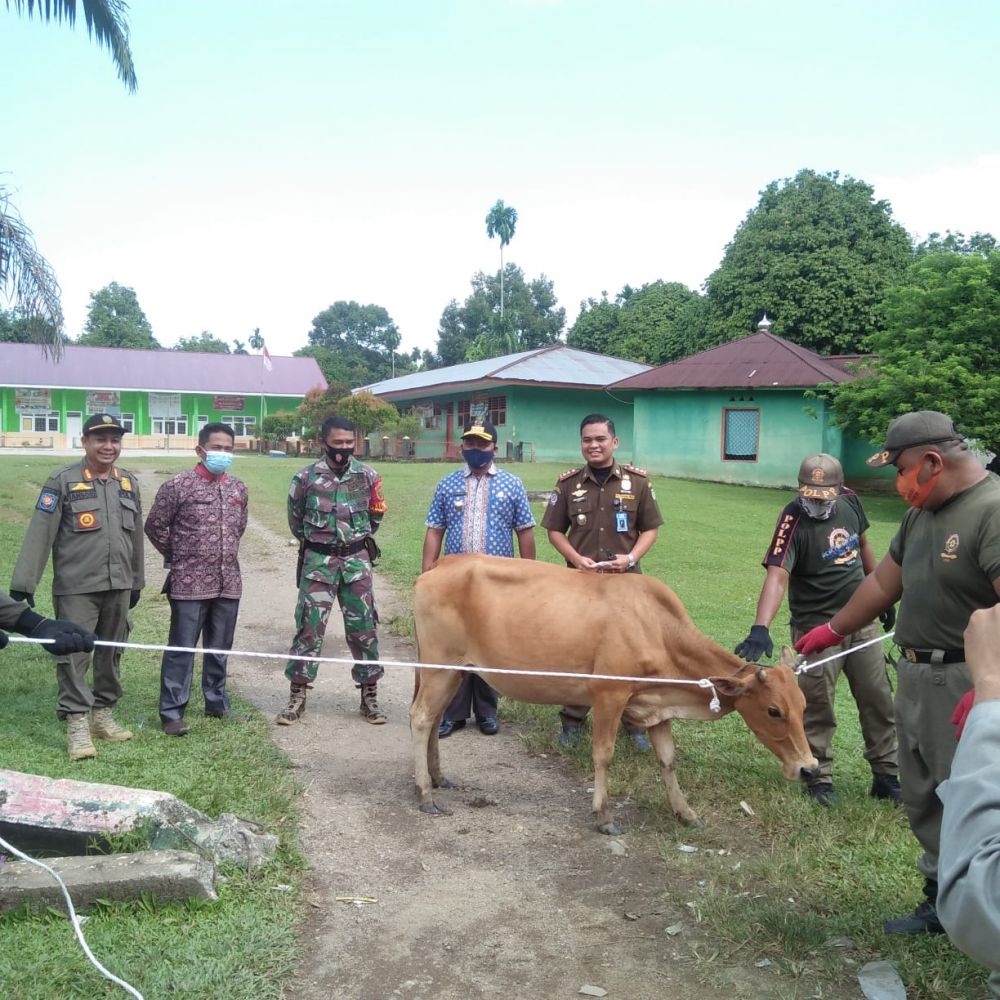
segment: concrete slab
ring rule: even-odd
[[[277,850],[278,838],[263,831],[261,827],[225,813],[216,822],[170,794],[158,791],[45,777],[0,769],[0,836],[27,853],[86,854],[94,842],[105,845],[111,835],[135,833],[151,848],[195,851],[218,863],[226,861],[247,869],[267,862]]]
[[[82,913],[90,909],[100,900],[129,901],[148,895],[162,902],[174,902],[189,899],[215,900],[214,882],[215,866],[197,855],[184,851],[158,850],[131,854],[52,858],[45,861],[65,882],[75,908]],[[26,905],[36,908],[50,907],[65,909],[65,900],[58,885],[49,873],[25,861],[7,861],[0,868],[0,912],[10,912]]]

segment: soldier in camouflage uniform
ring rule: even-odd
[[[381,477],[374,470],[353,458],[355,427],[351,421],[337,416],[326,419],[320,435],[326,457],[294,475],[288,495],[288,518],[291,531],[301,544],[298,568],[299,595],[296,610],[296,632],[285,673],[291,683],[289,703],[276,718],[279,725],[291,725],[304,715],[307,690],[316,678],[318,664],[293,658],[297,656],[321,656],[324,635],[335,596],[341,605],[347,643],[355,661],[351,674],[361,692],[360,714],[370,723],[380,725],[387,721],[376,700],[377,683],[385,671],[380,664],[363,662],[378,660],[377,619],[372,582],[371,557],[376,550],[373,537],[387,508],[382,491]]]

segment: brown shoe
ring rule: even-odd
[[[89,720],[86,713],[70,714],[66,716],[67,728],[67,744],[69,760],[77,760],[96,757],[96,750],[92,741]]]
[[[291,725],[299,721],[305,711],[307,696],[307,686],[291,683],[290,688],[290,697],[288,705],[277,715],[276,722],[280,725]]]
[[[111,708],[93,708],[90,726],[90,732],[93,737],[109,741],[118,742],[130,740],[134,736],[132,732],[119,726],[113,717]]]
[[[186,735],[189,731],[189,728],[185,721],[182,719],[173,719],[163,723],[162,728],[165,735],[178,737]]]
[[[376,695],[377,687],[376,682],[360,685],[361,694],[360,713],[367,722],[374,725],[383,725],[387,720],[385,713],[379,708]]]

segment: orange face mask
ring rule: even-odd
[[[942,471],[942,464],[936,469],[926,481],[921,481],[920,474],[924,461],[928,456],[933,455],[941,463],[941,456],[937,452],[929,451],[921,455],[919,459],[911,465],[905,473],[897,473],[895,486],[898,494],[911,506],[915,508],[922,508],[936,485]]]

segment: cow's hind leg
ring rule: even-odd
[[[422,669],[410,710],[410,724],[414,758],[414,772],[420,811],[433,815],[446,813],[433,799],[432,788],[453,787],[441,774],[437,731],[441,717],[459,685],[461,677],[460,672]]]
[[[704,825],[688,804],[678,782],[674,768],[675,749],[670,720],[668,719],[648,729],[648,735],[655,751],[670,804],[673,810],[682,823],[688,826],[699,827]]]
[[[594,769],[594,793],[592,807],[598,831],[605,835],[618,836],[622,834],[622,827],[611,818],[608,788],[608,774],[610,763],[614,753],[615,739],[621,715],[621,708],[616,711],[602,712],[595,706],[593,714],[592,747],[592,757]]]

